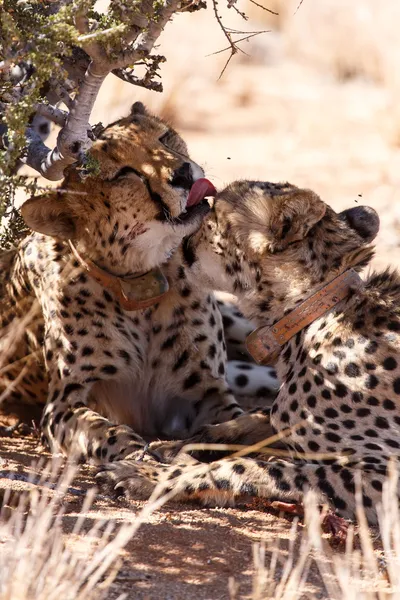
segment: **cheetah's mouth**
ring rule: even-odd
[[[186,211],[182,213],[175,219],[177,223],[187,223],[199,216],[204,216],[209,212],[210,207],[205,197],[216,196],[217,191],[213,184],[208,179],[200,178],[191,186],[187,199],[186,206]]]
[[[191,187],[188,195],[186,207],[187,209],[198,204],[203,201],[206,197],[211,196],[216,196],[217,191],[213,184],[209,180],[205,178],[198,178]]]

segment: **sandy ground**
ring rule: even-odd
[[[288,2],[283,17],[276,20],[251,10],[252,21],[242,23],[232,11],[225,11],[226,24],[248,30],[263,29],[273,29],[241,46],[246,52],[235,57],[221,80],[217,79],[228,55],[205,56],[225,47],[226,43],[211,13],[178,16],[165,32],[160,50],[168,54],[168,62],[163,68],[164,94],[158,95],[134,88],[111,77],[102,90],[92,120],[110,122],[125,113],[134,100],[141,99],[152,109],[170,120],[187,140],[193,157],[204,166],[208,177],[219,187],[234,179],[247,178],[289,182],[312,188],[337,210],[363,203],[376,207],[381,217],[381,229],[377,242],[376,267],[400,265],[400,202],[400,114],[397,108],[400,53],[395,15],[396,2],[374,3],[369,1],[348,3],[328,0],[306,0],[294,16],[297,3]],[[251,598],[252,573],[252,543],[263,538],[269,543],[280,538],[284,557],[291,523],[259,502],[232,509],[205,509],[175,505],[164,509],[153,515],[127,547],[122,568],[112,589],[111,599],[126,591],[129,599],[229,599],[228,580],[234,576],[239,588],[236,598]],[[33,439],[3,438],[0,442],[3,476],[9,471],[25,472],[32,459],[43,455]],[[99,496],[88,518],[102,516],[122,522],[131,520],[142,506],[139,502],[130,505]],[[69,532],[83,498],[79,494],[67,497],[64,530]],[[315,569],[311,567],[309,597],[329,597]],[[84,468],[75,485],[77,490],[85,490],[93,473]]]
[[[255,500],[240,504],[234,508],[220,508],[210,509],[172,502],[150,516],[123,551],[121,568],[107,595],[107,599],[116,600],[124,592],[129,599],[146,600],[208,600],[235,598],[245,599],[252,598],[254,572],[253,549],[254,543],[264,539],[267,546],[274,546],[279,537],[279,545],[277,577],[281,576],[287,555],[293,517],[280,515],[263,501]],[[85,534],[97,519],[108,519],[119,525],[132,522],[144,506],[143,502],[129,502],[123,499],[111,499],[99,493],[90,510],[85,515],[85,525],[80,536],[71,534],[81,510],[84,494],[93,484],[94,468],[82,466],[63,501],[62,525],[66,542],[73,546],[88,544]],[[29,475],[41,473],[32,463],[49,458],[33,435],[28,437],[0,438],[0,490],[10,488],[16,491],[31,489],[36,486],[27,482]],[[313,567],[309,574],[306,597],[323,598],[328,596],[317,569]],[[324,539],[341,552],[331,535],[325,534]],[[232,577],[235,583],[236,596],[232,594]],[[301,523],[298,527],[299,534],[304,527]],[[267,552],[267,562],[271,558]]]

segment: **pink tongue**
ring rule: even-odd
[[[200,178],[193,184],[190,190],[187,201],[187,207],[190,207],[196,205],[202,201],[205,197],[209,196],[213,196],[216,194],[216,190],[214,186],[208,179],[204,178]]]

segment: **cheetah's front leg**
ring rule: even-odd
[[[87,460],[99,464],[123,458],[128,455],[135,455],[138,451],[142,452],[145,446],[145,441],[129,427],[125,425],[116,425],[87,406],[87,402],[91,385],[76,381],[73,377],[69,377],[67,381],[51,380],[49,390],[49,400],[45,408],[41,424],[43,437],[53,452],[61,451],[65,454],[75,456],[83,461]]]

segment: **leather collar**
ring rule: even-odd
[[[313,322],[349,295],[350,292],[363,287],[364,283],[358,274],[354,269],[349,269],[334,279],[304,301],[272,326],[263,326],[252,332],[246,339],[246,348],[256,362],[263,365],[275,363],[283,346],[297,333]]]
[[[169,285],[167,280],[161,269],[157,267],[146,273],[129,278],[125,278],[114,275],[99,267],[95,263],[89,259],[84,259],[79,253],[71,240],[67,240],[74,256],[92,278],[103,287],[109,289],[114,295],[124,309],[128,311],[135,311],[144,309],[154,305],[169,291]]]

